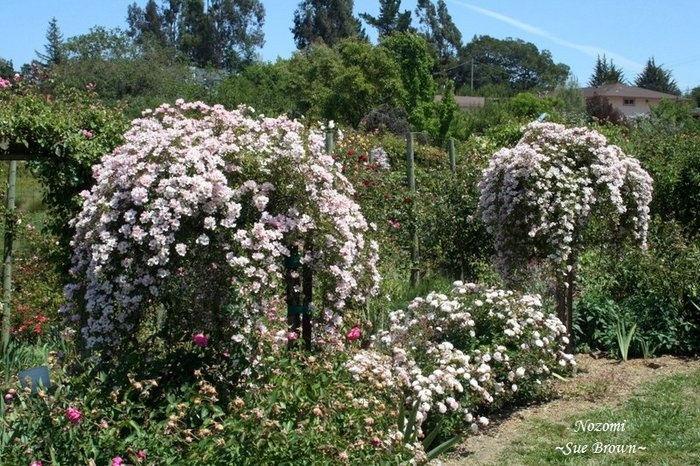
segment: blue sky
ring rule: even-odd
[[[649,57],[654,57],[657,64],[669,69],[683,92],[700,85],[700,51],[697,47],[697,21],[700,16],[700,0],[446,0],[452,19],[462,32],[465,44],[475,35],[489,35],[500,39],[517,38],[533,43],[540,49],[550,50],[554,60],[569,65],[574,76],[584,86],[591,75],[597,55],[604,54],[623,70],[627,80],[632,81],[641,70]],[[12,60],[16,68],[36,57],[35,51],[44,51],[46,27],[51,18],[55,16],[65,38],[85,33],[93,26],[124,27],[127,7],[133,0],[0,0],[0,57]],[[298,0],[262,0],[266,10],[265,35],[266,43],[260,53],[265,61],[288,57],[295,49],[290,28]],[[355,0],[355,11],[375,14],[378,9],[378,0]],[[416,0],[403,0],[401,8],[414,10]],[[142,6],[147,0],[135,0]]]

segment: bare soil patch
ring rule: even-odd
[[[554,388],[556,395],[552,401],[522,408],[511,413],[502,419],[493,419],[489,428],[469,437],[456,448],[431,464],[447,466],[486,466],[495,464],[498,458],[515,439],[528,434],[533,419],[544,419],[555,422],[564,420],[578,413],[601,407],[614,407],[630,397],[639,386],[674,374],[691,372],[700,368],[700,359],[694,359],[665,356],[648,360],[636,359],[625,362],[607,359],[598,359],[586,354],[576,356],[578,367],[576,375],[564,381],[554,381]]]

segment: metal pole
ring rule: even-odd
[[[455,144],[454,139],[451,138],[449,141],[449,155],[450,167],[452,174],[456,173],[456,165]]]
[[[2,337],[3,354],[6,352],[10,337],[11,309],[10,304],[12,280],[12,256],[13,240],[15,224],[15,196],[16,180],[17,160],[11,160],[9,164],[7,196],[6,199],[6,211],[3,260],[3,297],[2,304],[3,308]]]

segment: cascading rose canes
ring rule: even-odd
[[[480,195],[479,207],[488,229],[494,236],[499,269],[505,279],[510,279],[534,256],[552,261],[559,272],[565,274],[570,268],[569,259],[580,245],[582,232],[593,216],[609,221],[612,228],[628,235],[645,247],[649,218],[649,205],[652,195],[652,179],[635,158],[627,156],[619,147],[609,144],[603,135],[587,128],[570,128],[554,123],[532,123],[526,127],[521,142],[513,148],[504,148],[494,154],[479,183]]]
[[[300,122],[283,117],[252,116],[252,108],[227,111],[224,107],[178,101],[175,106],[165,104],[134,121],[122,144],[92,169],[96,183],[91,191],[81,193],[84,200],[82,211],[70,224],[75,228],[71,274],[75,281],[65,288],[67,303],[62,310],[70,321],[80,326],[87,349],[117,348],[126,335],[135,333],[149,307],[182,299],[178,288],[188,274],[199,272],[202,285],[223,276],[225,289],[201,289],[212,296],[200,296],[192,305],[192,314],[203,311],[197,307],[221,301],[220,296],[231,293],[248,304],[240,312],[238,341],[264,328],[255,326],[264,302],[284,295],[284,261],[293,247],[305,252],[300,262],[314,267],[316,282],[322,284],[323,318],[328,330],[335,333],[342,323],[340,310],[377,292],[380,277],[376,268],[378,244],[365,237],[370,228],[353,198],[354,190],[333,159],[325,154],[323,131],[305,129]],[[193,331],[208,331],[201,328],[182,330],[191,337]]]

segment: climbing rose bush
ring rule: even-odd
[[[649,206],[652,196],[652,179],[635,158],[625,155],[619,147],[612,145],[598,132],[583,127],[567,128],[561,124],[536,122],[526,126],[522,140],[514,147],[502,149],[494,154],[479,184],[480,193],[479,207],[489,232],[493,234],[499,270],[506,280],[514,280],[517,271],[533,258],[551,260],[560,273],[565,274],[572,265],[567,263],[582,239],[582,233],[592,217],[610,221],[614,230],[630,235],[644,246],[649,222]]]
[[[67,303],[62,310],[69,321],[79,324],[87,349],[115,349],[139,328],[149,312],[160,309],[180,333],[176,338],[191,341],[193,334],[207,334],[210,343],[226,329],[233,341],[243,343],[266,331],[265,322],[282,320],[279,296],[285,295],[284,262],[298,249],[301,264],[313,267],[317,301],[321,306],[320,318],[326,331],[317,333],[327,341],[329,334],[341,338],[342,311],[376,293],[380,277],[377,271],[377,244],[366,236],[372,230],[353,198],[354,190],[334,160],[325,154],[323,132],[305,129],[301,123],[285,118],[254,117],[251,109],[232,110],[179,100],[175,106],[163,105],[134,121],[121,146],[94,167],[95,186],[83,194],[82,212],[70,223],[75,229],[71,275],[74,281],[64,289]]]
[[[453,416],[462,424],[475,431],[489,423],[485,414],[493,403],[509,404],[523,392],[531,394],[551,373],[575,365],[574,356],[563,351],[567,340],[565,327],[557,317],[544,311],[540,296],[519,294],[512,291],[484,287],[471,283],[455,282],[450,294],[432,292],[426,296],[414,299],[405,309],[390,313],[390,328],[377,334],[374,348],[359,352],[347,365],[349,371],[359,380],[368,381],[376,386],[402,391],[409,406],[418,405],[416,421],[419,426],[431,417]]]

